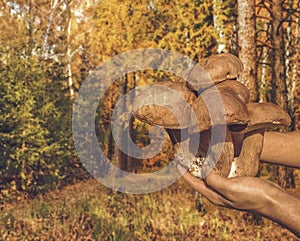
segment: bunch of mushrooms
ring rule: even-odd
[[[204,59],[191,68],[184,71],[176,81],[163,81],[153,85],[143,91],[135,97],[133,105],[133,115],[140,120],[152,125],[160,126],[166,129],[177,153],[177,158],[180,164],[186,167],[191,174],[199,178],[205,177],[201,171],[204,164],[210,165],[219,175],[226,177],[243,176],[254,176],[258,173],[260,155],[263,147],[263,138],[266,128],[288,126],[291,121],[289,115],[275,104],[269,103],[257,103],[249,102],[250,92],[243,84],[237,81],[239,73],[244,69],[240,59],[230,53],[222,53]],[[217,134],[219,130],[223,132],[223,138]],[[219,107],[221,99],[223,112]],[[236,142],[239,137],[240,141]]]

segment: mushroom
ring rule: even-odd
[[[192,103],[196,100],[196,96],[182,83],[167,81],[162,81],[144,90],[134,99],[133,108],[133,115],[137,118],[151,125],[161,126],[166,129],[175,148],[180,153],[177,153],[179,159],[187,158],[188,159],[194,159],[194,155],[188,150],[189,140],[188,130],[191,107]]]
[[[201,61],[192,67],[182,72],[180,76],[187,81],[187,86],[193,91],[201,92],[203,90],[210,87],[214,84],[227,80],[232,79],[237,79],[238,75],[243,69],[242,63],[239,58],[232,54],[228,53],[223,53],[221,54],[213,55]]]
[[[243,70],[243,65],[240,59],[234,55],[229,53],[222,53],[216,55],[210,56],[210,57],[199,62],[199,65],[203,67],[211,77],[212,79],[216,81],[220,81],[228,79],[235,79],[237,78],[239,73]]]
[[[209,89],[203,92],[196,100],[193,104],[192,107],[196,116],[197,121],[190,124],[190,132],[195,133],[204,131],[209,129],[213,126],[218,125],[228,125],[230,129],[245,128],[249,120],[248,117],[248,113],[246,109],[246,105],[238,96],[238,95],[226,89]],[[223,104],[224,109],[222,109],[218,100],[216,97],[221,97]],[[223,121],[226,120],[226,123]]]
[[[247,103],[247,109],[249,117],[248,127],[236,134],[233,133],[233,137],[235,135],[243,141],[241,148],[237,147],[236,153],[237,157],[235,157],[232,166],[229,177],[240,176],[254,176],[258,173],[260,156],[263,146],[263,138],[265,129],[274,127],[287,126],[290,124],[291,120],[288,114],[282,109],[276,105],[271,103]]]
[[[247,104],[250,100],[250,93],[247,87],[241,83],[235,80],[226,80],[215,85],[216,88],[220,91],[226,92],[231,95],[236,97],[241,100],[244,104]],[[243,129],[247,126],[247,123],[243,124],[237,125],[232,125],[229,127],[231,131],[239,131]],[[245,112],[244,108],[242,111],[244,111]]]
[[[266,128],[284,125],[289,125],[291,120],[287,113],[277,106],[270,103],[249,103],[250,95],[249,90],[242,84],[235,80],[243,67],[241,61],[232,54],[220,54],[208,58],[180,74],[188,82],[182,82],[179,77],[176,82],[168,81],[160,82],[144,90],[135,98],[133,106],[133,113],[135,117],[151,125],[157,125],[166,129],[177,153],[177,158],[182,165],[188,168],[189,172],[195,176],[203,178],[201,171],[203,165],[213,165],[216,172],[224,177],[245,176],[253,176],[257,175],[260,155],[262,148],[264,132]]]
[[[207,165],[213,167],[216,173],[222,176],[227,177],[230,172],[231,168],[231,164],[233,160],[234,156],[234,148],[229,129],[225,126],[216,126],[214,131],[211,129],[200,133],[196,133],[191,135],[189,141],[189,150],[195,150],[191,152],[196,154],[196,159],[192,160],[187,159],[183,159],[179,160],[181,165],[187,168],[190,173],[195,176],[199,178],[204,178],[204,177],[201,171],[203,165]],[[195,147],[195,139],[200,139],[200,143]],[[218,135],[218,133],[222,133],[225,129],[225,136],[221,135],[223,134]],[[209,143],[213,143],[212,144],[209,150]],[[212,137],[213,131],[216,135]]]
[[[221,176],[227,177],[230,172],[232,163],[234,156],[234,146],[232,141],[230,128],[237,129],[241,129],[248,125],[248,115],[245,104],[235,93],[230,91],[226,88],[221,88],[217,89],[209,89],[203,92],[192,105],[194,116],[195,114],[195,121],[191,115],[191,123],[189,130],[190,136],[190,150],[196,150],[192,152],[196,154],[197,162],[191,164],[189,160],[184,160],[180,163],[187,168],[188,166],[191,173],[196,176],[201,177],[201,165],[206,164],[215,165],[214,169]],[[217,96],[221,97],[223,104],[223,108],[221,108]],[[199,137],[200,143],[195,142]],[[211,143],[211,148],[209,151],[209,143]],[[221,133],[225,131],[227,133]]]
[[[225,91],[232,92],[244,103],[247,104],[250,100],[250,93],[247,87],[238,81],[236,80],[226,80],[215,85],[216,88],[220,90],[221,89]]]
[[[249,120],[245,105],[248,99],[247,89],[241,84],[236,81],[228,80],[216,85],[217,88],[210,88],[202,92],[198,99],[183,83],[168,81],[159,82],[142,91],[134,100],[133,111],[135,117],[151,125],[155,125],[160,126],[166,129],[177,153],[177,158],[182,165],[188,168],[191,173],[197,177],[201,177],[201,166],[206,163],[214,163],[216,172],[223,176],[228,176],[234,156],[234,151],[233,142],[231,138],[231,130],[240,130],[246,127]],[[219,96],[224,105],[224,110],[219,108],[220,104],[217,100],[216,96]],[[225,131],[225,136],[223,141],[221,131]],[[209,143],[212,143],[210,150]],[[179,93],[182,98],[178,98]],[[212,138],[212,133],[215,134]]]
[[[133,105],[133,110],[134,116],[143,121],[151,125],[155,125],[163,127],[167,129],[175,129],[175,130],[188,128],[189,124],[189,120],[190,108],[191,104],[195,101],[196,97],[186,86],[181,83],[174,82],[170,81],[163,81],[150,86],[150,87],[143,90],[139,95],[135,97]]]

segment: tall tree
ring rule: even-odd
[[[64,21],[65,5],[60,2],[47,1],[42,3],[32,1],[19,1],[13,5],[5,2],[1,9],[1,25],[2,33],[0,37],[1,44],[0,53],[0,81],[3,88],[0,95],[1,103],[0,131],[1,137],[0,152],[5,154],[0,157],[1,173],[1,185],[5,191],[14,190],[23,190],[33,192],[40,190],[46,190],[64,180],[69,179],[70,174],[74,172],[74,166],[68,165],[76,159],[71,139],[71,111],[72,107],[68,93],[65,55],[65,33]]]
[[[288,111],[288,98],[286,76],[285,47],[284,35],[283,14],[283,0],[274,0],[272,6],[271,4],[272,16],[271,43],[272,43],[273,49],[271,56],[272,76],[272,101],[277,104],[285,110]],[[294,183],[293,170],[289,168],[282,166],[278,166],[276,169],[278,179],[278,183],[283,187],[291,187],[295,185]],[[281,131],[286,131],[285,129]]]
[[[218,52],[230,52],[236,55],[238,54],[237,51],[238,47],[237,38],[237,0],[232,1],[226,0],[214,0],[214,25],[218,32]]]
[[[218,33],[214,25],[214,13],[213,2],[205,0],[204,1],[194,0],[187,0],[183,1],[170,1],[160,2],[161,5],[157,5],[156,15],[161,19],[158,25],[158,27],[153,34],[161,36],[158,42],[158,47],[175,51],[186,55],[196,61],[206,57],[217,52],[217,43]]]
[[[286,74],[285,55],[285,50],[283,30],[283,13],[282,6],[283,0],[274,0],[271,6],[272,12],[272,20],[271,37],[271,41],[273,49],[271,56],[272,76],[272,101],[282,107],[283,109],[287,110],[288,105],[287,96]]]
[[[36,19],[34,3],[28,0],[28,4],[14,6],[21,12],[15,11],[5,12],[4,16],[9,19],[19,17],[8,30],[14,33],[9,41],[2,38],[1,41],[6,51],[1,53],[2,58],[1,67],[0,81],[3,88],[0,96],[2,105],[1,110],[0,132],[2,141],[0,146],[1,152],[5,154],[0,158],[1,167],[1,186],[5,186],[5,190],[31,190],[41,189],[43,184],[42,181],[46,177],[52,176],[56,170],[56,163],[50,163],[48,157],[56,150],[56,146],[52,141],[48,127],[44,124],[49,112],[54,112],[53,103],[45,103],[46,86],[46,82],[44,77],[46,73],[45,66],[35,54],[37,38],[34,24]]]
[[[299,38],[300,16],[296,14],[295,18],[295,22],[294,33],[295,37],[294,38],[294,43],[293,45],[295,54],[294,57],[292,67],[292,79],[294,83],[295,88],[294,89],[294,94],[295,122],[295,128],[300,131],[300,73],[299,69],[300,63],[300,57],[299,59],[300,53],[300,48],[299,44],[300,44]],[[296,5],[296,9],[300,9],[300,1],[298,1]]]
[[[256,25],[255,4],[255,0],[246,1],[242,0],[238,0],[238,35],[238,54],[244,66],[244,70],[241,74],[239,80],[247,86],[250,90],[250,97],[251,101],[257,101],[258,99],[257,71],[256,46]]]

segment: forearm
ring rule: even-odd
[[[300,237],[300,200],[290,195],[282,190],[279,189],[274,192],[272,190],[267,196],[267,202],[266,207],[259,211],[264,216],[285,227],[299,237]]]
[[[261,155],[261,160],[272,163],[285,165],[293,167],[297,167],[300,168],[300,131],[296,131],[294,132],[285,133],[273,132],[266,132],[264,137],[264,141],[263,148]]]

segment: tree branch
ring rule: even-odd
[[[273,45],[270,44],[261,40],[257,39],[256,41],[262,44],[263,46],[273,49]]]

